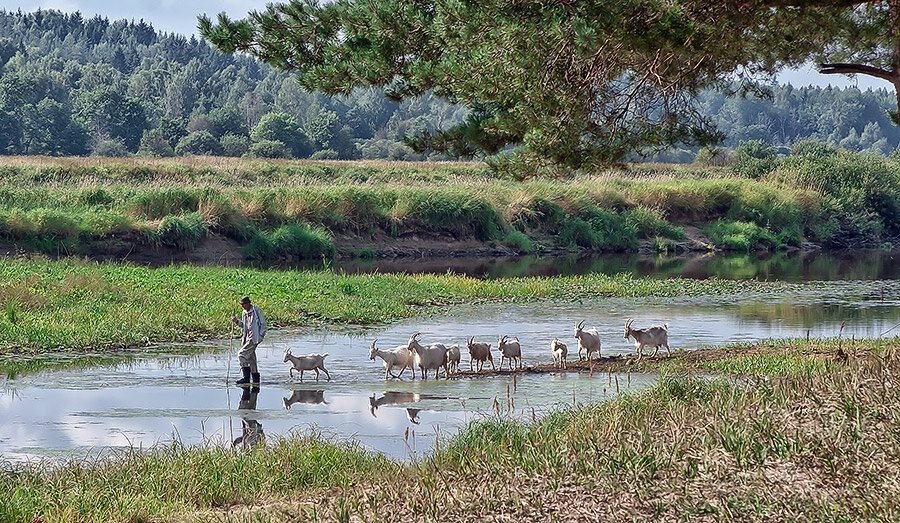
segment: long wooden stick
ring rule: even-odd
[[[226,378],[226,387],[230,380],[230,364],[231,360],[234,356],[234,322],[230,320],[230,349],[227,363]],[[233,317],[236,316],[236,310],[237,309],[233,308]]]

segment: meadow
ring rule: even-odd
[[[512,419],[499,412],[440,442],[433,453],[413,463],[392,462],[351,442],[337,442],[322,434],[297,434],[274,440],[250,453],[212,446],[186,447],[177,443],[44,467],[38,464],[5,466],[0,474],[0,519],[46,521],[135,521],[158,520],[242,521],[394,521],[404,519],[454,521],[489,518],[535,521],[566,519],[613,520],[633,519],[766,520],[895,520],[900,516],[897,441],[900,400],[896,385],[900,372],[900,340],[795,340],[757,346],[758,353],[772,355],[771,362],[710,379],[701,368],[665,366],[655,387],[603,403],[562,406],[531,419]],[[746,347],[723,347],[722,362],[741,358]],[[789,353],[796,364],[778,365],[776,354]]]
[[[245,259],[260,261],[333,258],[341,238],[352,237],[375,244],[375,236],[431,235],[450,241],[471,239],[525,253],[551,249],[588,252],[634,251],[644,244],[661,251],[686,238],[684,226],[697,226],[718,249],[746,252],[795,248],[807,241],[828,247],[889,245],[900,232],[900,165],[896,160],[842,151],[823,157],[804,155],[786,157],[765,172],[748,174],[736,168],[650,164],[590,173],[564,173],[521,181],[504,176],[478,163],[432,163],[269,161],[216,158],[131,159],[6,157],[0,161],[0,240],[21,249],[56,254],[91,254],[157,248],[184,251],[195,248],[211,233],[237,241]],[[368,248],[342,255],[376,255]]]

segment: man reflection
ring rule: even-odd
[[[238,410],[246,411],[241,415],[242,427],[242,435],[237,438],[232,442],[235,449],[239,446],[244,450],[249,450],[258,446],[265,446],[266,441],[262,425],[256,420],[251,418],[252,414],[250,411],[256,410],[259,387],[246,387],[242,389],[242,395],[239,402]]]

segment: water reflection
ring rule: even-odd
[[[258,395],[260,391],[260,387],[243,387],[241,396],[239,403],[238,410],[242,411],[240,415],[242,428],[242,435],[232,441],[232,447],[249,450],[258,446],[265,446],[265,436],[262,425],[256,418],[255,412],[257,407]]]
[[[381,272],[423,273],[440,274],[450,272],[482,278],[571,275],[598,273],[610,275],[625,273],[640,277],[666,278],[677,277],[700,279],[710,278],[797,281],[872,280],[900,278],[900,252],[879,250],[788,252],[754,254],[738,254],[708,253],[678,256],[625,253],[590,255],[500,257],[486,258],[444,258],[352,260],[340,260],[334,263],[334,270],[352,274]],[[321,269],[321,262],[312,263],[298,268]]]
[[[394,405],[420,402],[420,397],[419,393],[389,391],[384,393],[381,397],[376,399],[376,394],[373,393],[369,399],[370,412],[373,417],[376,417],[376,410],[383,405]]]
[[[299,403],[314,405],[319,404],[329,404],[324,398],[325,390],[305,390],[299,389],[293,391],[290,397],[283,398],[283,402],[284,408],[289,410],[292,405]]]

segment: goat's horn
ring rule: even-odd
[[[376,345],[377,339],[375,339],[372,343],[371,348],[374,349]]]
[[[579,328],[583,328],[584,325],[586,320],[583,320],[577,324],[578,329]]]
[[[630,326],[634,320],[629,318],[626,322],[626,327]]]

